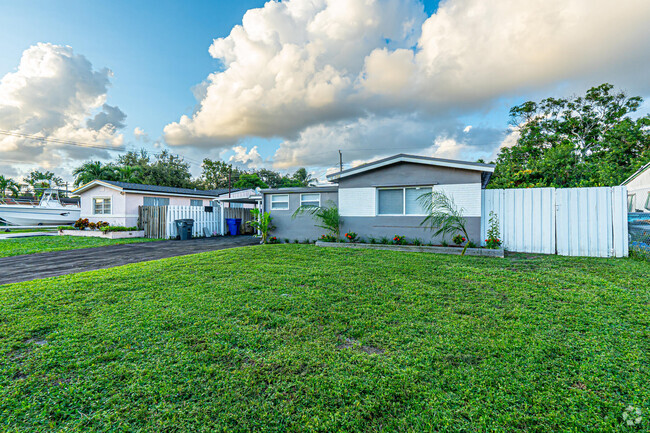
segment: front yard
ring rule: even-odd
[[[650,428],[650,375],[650,266],[645,262],[626,259],[592,259],[517,255],[501,259],[381,251],[327,249],[304,245],[268,245],[200,254],[0,287],[0,430],[7,431],[391,431],[629,431],[622,418],[628,405],[643,412],[638,429]]]
[[[66,250],[95,247],[119,244],[139,242],[154,241],[158,239],[134,238],[136,239],[118,239],[114,240],[98,238],[67,236],[37,236],[35,237],[28,237],[4,239],[0,239],[0,257],[4,257],[45,252]]]

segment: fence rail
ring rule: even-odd
[[[558,189],[554,188],[543,188],[488,190],[483,190],[481,227],[482,239],[486,238],[489,225],[490,211],[498,215],[500,231],[504,247],[509,251],[565,255],[570,256],[615,257],[624,257],[628,255],[628,237],[626,187],[575,188]]]

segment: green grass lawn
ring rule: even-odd
[[[645,262],[626,259],[590,259],[515,255],[504,259],[379,251],[327,249],[304,245],[275,245],[225,250],[0,287],[0,431],[140,431],[163,432],[200,431],[523,431],[546,432],[629,431],[622,419],[628,405],[643,410],[643,421],[631,430],[650,429],[650,266]]]
[[[115,239],[116,240],[87,237],[65,236],[38,236],[34,237],[0,239],[0,257],[4,257],[53,251],[67,250],[102,246],[129,243],[154,241],[158,239],[137,238]]]

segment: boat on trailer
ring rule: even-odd
[[[72,224],[79,219],[81,210],[79,205],[68,205],[61,202],[58,189],[45,189],[38,204],[22,204],[18,202],[12,202],[0,200],[0,219],[10,225],[23,226],[60,225]]]

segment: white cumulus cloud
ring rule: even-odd
[[[72,141],[86,145],[110,148],[120,148],[123,144],[123,135],[117,131],[123,127],[126,116],[118,107],[106,104],[107,92],[112,74],[109,69],[95,70],[86,57],[74,53],[71,47],[40,43],[25,50],[16,71],[5,74],[0,81],[0,160],[16,165],[51,169],[92,157],[107,157],[107,151],[95,148],[65,145],[55,141]],[[41,141],[23,137],[27,135],[48,139],[53,141]]]
[[[438,152],[463,157],[467,152],[449,152],[451,136],[437,134],[430,124],[440,125],[440,117],[450,121],[447,129],[457,129],[456,116],[488,108],[499,98],[512,97],[543,89],[555,89],[559,83],[575,82],[578,89],[608,81],[632,91],[650,91],[647,79],[650,65],[646,60],[650,55],[650,2],[643,0],[620,0],[614,5],[608,0],[491,0],[445,0],[431,17],[424,15],[422,5],[414,0],[289,0],[282,2],[269,1],[263,8],[249,10],[228,36],[214,40],[208,52],[221,62],[223,67],[211,74],[195,93],[199,99],[194,113],[164,127],[165,139],[170,145],[227,148],[247,137],[280,137],[284,140],[274,159],[277,167],[315,163],[315,151],[335,150],[344,144],[361,149],[354,139],[371,150],[355,152],[360,158],[376,156],[387,141],[393,142],[391,153],[401,146],[428,149],[436,139]],[[376,127],[393,140],[381,137],[367,126]],[[389,119],[409,119],[407,132],[400,123]],[[340,125],[353,124],[354,135]]]

